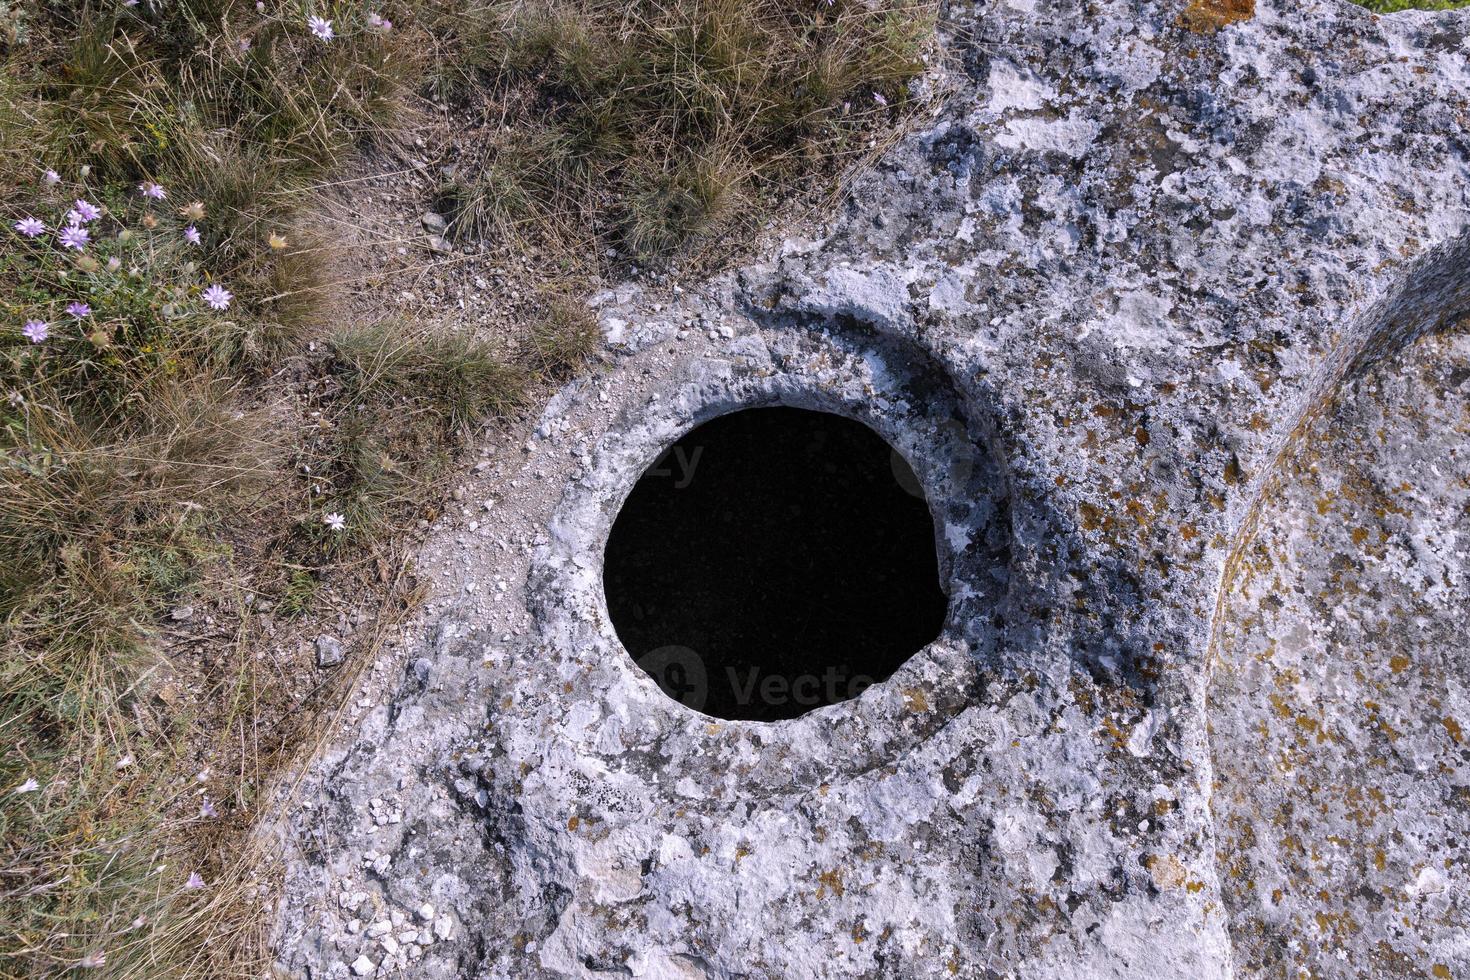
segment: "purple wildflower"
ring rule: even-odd
[[[61,180],[60,174],[52,169],[47,169],[43,175],[45,182],[52,185],[58,184]]]
[[[162,186],[154,182],[148,181],[138,184],[138,190],[142,196],[153,199],[162,200],[166,198],[166,192]]]
[[[874,91],[873,96],[875,103],[881,107],[886,107],[888,104],[888,99],[880,93]]]
[[[208,306],[217,311],[222,311],[228,308],[233,297],[232,293],[220,285],[216,284],[204,290],[202,297]]]
[[[198,871],[192,873],[186,883],[185,888],[191,890],[197,890],[205,888],[205,883]]]
[[[66,312],[72,316],[79,319],[84,318],[90,315],[91,311],[89,304],[78,301],[73,301],[67,305]]]
[[[17,232],[30,238],[34,238],[45,232],[45,224],[36,218],[28,216],[16,222],[13,226]]]
[[[217,817],[217,811],[214,805],[208,796],[204,796],[201,803],[200,814],[201,819],[207,819]]]
[[[74,200],[73,209],[67,214],[74,224],[85,224],[98,219],[101,215],[101,210],[96,206],[82,199]]]
[[[76,225],[71,225],[60,232],[59,237],[61,244],[65,247],[81,251],[90,242],[90,235],[86,228]]]
[[[201,237],[199,232],[195,226],[191,225],[184,228],[183,237],[187,243],[193,245],[199,245],[201,241]]]
[[[44,342],[49,334],[49,323],[39,320],[28,320],[21,329],[23,334],[32,344]]]
[[[369,26],[373,28],[384,32],[391,31],[393,26],[392,21],[376,13],[370,13],[366,19]]]
[[[335,37],[334,29],[330,20],[317,16],[311,16],[308,20],[308,25],[312,34],[324,41],[329,41]]]

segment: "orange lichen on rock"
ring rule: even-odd
[[[1255,0],[1192,0],[1180,14],[1178,20],[1179,25],[1196,33],[1211,33],[1231,24],[1253,18],[1255,14]]]

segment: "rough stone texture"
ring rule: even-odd
[[[947,11],[945,97],[934,118],[887,153],[824,234],[695,291],[654,297],[630,285],[598,299],[617,363],[559,394],[525,442],[493,456],[468,499],[496,503],[449,519],[425,563],[439,590],[421,628],[383,653],[337,743],[315,764],[276,827],[289,864],[278,933],[281,969],[292,975],[344,977],[367,957],[378,973],[414,976],[1467,976],[1470,802],[1465,609],[1470,461],[1466,451],[1470,291],[1470,14],[1372,16],[1341,1],[1008,2]],[[600,598],[600,549],[621,495],[673,436],[721,410],[772,401],[826,408],[867,420],[909,457],[932,502],[953,608],[943,637],[863,696],[780,724],[713,721],[667,700],[616,644]]]

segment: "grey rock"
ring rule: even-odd
[[[436,234],[443,234],[447,228],[447,223],[445,217],[435,212],[425,212],[421,217],[421,223],[426,231]]]
[[[367,880],[375,908],[452,910],[455,926],[403,975],[428,976],[1365,977],[1470,973],[1467,771],[1470,437],[1470,204],[1468,12],[1375,16],[1337,0],[1004,0],[946,11],[944,103],[882,154],[826,228],[688,292],[682,302],[703,326],[674,351],[640,342],[658,330],[613,290],[598,307],[617,352],[599,383],[609,402],[582,392],[497,439],[496,499],[482,538],[431,540],[424,567],[438,599],[362,696],[364,711],[305,775],[317,806],[283,805],[275,830],[288,855],[276,944],[281,965],[301,973],[355,954],[336,896],[343,868]],[[780,723],[718,721],[664,697],[607,626],[599,555],[629,482],[677,436],[710,415],[771,401],[837,411],[869,423],[911,462],[933,512],[952,608],[944,635],[861,696]],[[526,438],[555,416],[561,453],[521,454]],[[435,686],[401,691],[403,668],[431,659]],[[378,798],[407,816],[379,827],[366,801]],[[508,582],[467,596],[464,580]]]
[[[327,668],[340,664],[344,658],[344,649],[342,643],[335,637],[328,634],[323,634],[318,637],[315,642],[316,661],[319,668]]]

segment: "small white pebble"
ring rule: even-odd
[[[365,955],[363,955],[353,962],[352,967],[353,972],[358,976],[366,976],[371,973],[376,969],[376,964]]]
[[[418,915],[421,920],[425,922],[431,921],[435,915],[435,909],[433,905],[429,903],[424,903],[418,910]]]

